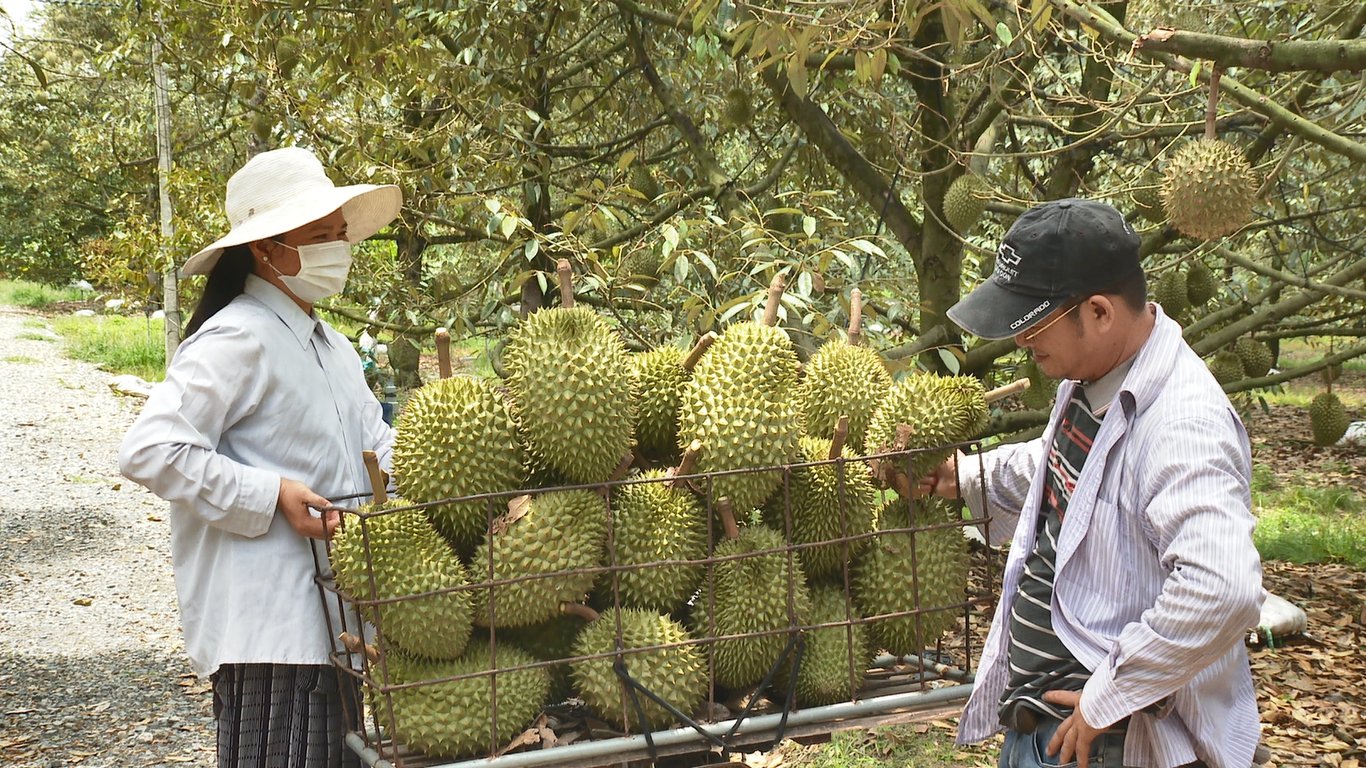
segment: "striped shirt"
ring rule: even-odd
[[[1043,701],[1042,693],[1049,690],[1081,691],[1090,673],[1065,646],[1053,629],[1052,607],[1057,543],[1070,498],[1100,425],[1099,419],[1092,411],[1083,389],[1079,387],[1075,391],[1058,427],[1048,455],[1047,483],[1037,524],[1035,546],[1026,560],[1015,603],[1010,615],[1009,681],[1001,697],[1003,723],[1012,722],[1006,710],[1023,705],[1064,720],[1071,709]]]
[[[1103,399],[1088,392],[1091,402],[1110,404],[1068,503],[1066,519],[1057,539],[1052,619],[1058,638],[1091,673],[1081,693],[1080,713],[1092,727],[1105,728],[1129,716],[1124,765],[1175,768],[1200,759],[1213,768],[1247,768],[1260,737],[1257,704],[1242,635],[1257,622],[1263,596],[1260,561],[1251,539],[1250,444],[1236,412],[1199,357],[1183,341],[1180,327],[1150,303],[1157,320],[1115,396]],[[959,742],[978,742],[1001,730],[998,707],[1009,680],[1009,623],[1029,552],[1033,551],[1047,475],[1046,454],[1077,382],[1062,383],[1050,428],[1040,439],[960,459],[960,487],[975,513],[991,515],[991,543],[1012,540],[997,611],[978,667],[975,688],[960,722]],[[1143,709],[1170,695],[1170,710],[1160,717]],[[979,472],[986,479],[984,496],[978,484]]]

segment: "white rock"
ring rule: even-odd
[[[105,308],[111,310],[117,309],[123,306],[125,302],[123,299],[115,298],[116,299],[111,299],[105,302]]]
[[[82,309],[74,312],[74,316],[83,317],[92,317],[96,315],[96,313],[94,310],[86,309]]]
[[[72,286],[75,289],[87,292],[92,292],[94,289],[93,285],[84,279],[73,281]]]
[[[151,314],[151,319],[164,319],[165,315],[164,310],[158,309]]]
[[[117,393],[143,398],[148,397],[153,387],[151,383],[131,374],[112,376],[108,381],[109,387]]]

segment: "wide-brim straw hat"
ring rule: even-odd
[[[371,236],[397,217],[402,204],[402,195],[398,186],[363,184],[336,186],[328,177],[321,163],[313,153],[303,148],[290,147],[259,153],[234,174],[227,182],[225,208],[231,229],[229,233],[197,253],[186,261],[181,271],[185,276],[210,272],[225,248],[280,235],[342,210],[347,225],[347,239],[354,244]]]

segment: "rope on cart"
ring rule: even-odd
[[[703,726],[689,715],[679,710],[675,706],[644,686],[630,675],[622,658],[618,657],[613,664],[613,669],[618,678],[625,684],[630,701],[642,729],[652,763],[658,761],[659,757],[651,734],[653,726],[645,715],[636,693],[641,693],[664,708],[681,722],[691,728],[716,747],[725,750],[726,744],[721,738],[706,731]]]
[[[722,757],[728,757],[730,742],[757,703],[762,693],[769,688],[778,670],[785,660],[789,660],[789,684],[784,701],[779,724],[776,731],[775,744],[782,741],[788,718],[794,706],[797,674],[804,651],[805,641],[805,632],[799,632],[790,636],[786,646],[769,670],[743,710],[735,719],[735,723],[723,738]]]

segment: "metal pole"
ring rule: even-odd
[[[161,35],[165,32],[158,16],[152,39],[152,60],[158,169],[160,221],[160,239],[159,254],[162,267],[162,280],[166,360],[168,365],[179,346],[181,323],[178,290],[178,274],[171,251],[171,239],[174,233],[169,185],[171,169],[171,120],[166,73],[161,61],[162,49]]]

